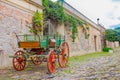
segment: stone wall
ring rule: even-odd
[[[115,41],[117,42],[112,42],[106,41],[107,48],[108,47],[112,48],[119,47],[119,45],[120,47],[119,42]]]
[[[79,32],[78,30],[78,35],[75,41],[76,42],[72,42],[72,40],[70,36],[72,34],[70,34],[68,29],[67,31],[67,27],[65,28],[66,40],[68,43],[70,48],[70,52],[71,52],[70,56],[80,55],[93,52],[100,52],[102,50],[101,47],[101,42],[100,31],[99,30],[94,28],[91,26],[90,25],[89,32],[90,35],[88,39],[85,39],[85,35],[84,32],[83,27],[81,27],[79,26],[78,28]],[[95,48],[94,37],[96,37],[96,51]]]
[[[96,36],[96,42],[97,44],[96,43],[97,49],[96,51],[101,51],[101,35],[100,30],[96,29],[92,27],[91,28],[90,33],[93,40],[94,36]],[[92,41],[93,43],[91,44],[94,44],[94,40]]]
[[[26,6],[33,6],[32,4],[28,4],[27,2],[23,0],[21,0],[23,4],[18,5],[20,4],[18,2],[18,4],[10,2],[9,2],[10,0],[8,0],[8,2],[5,0],[0,0],[0,68],[11,66],[11,62],[12,62],[10,58],[9,57],[9,56],[14,54],[19,48],[18,47],[17,41],[16,34],[18,35],[22,35],[28,33],[29,33],[29,28],[26,26],[32,22],[32,18],[34,10],[33,12],[31,8],[29,8],[27,9],[23,7],[19,8],[20,6],[21,5],[27,4]],[[35,6],[33,7],[36,8],[37,11],[37,7]],[[40,9],[39,7],[38,10]],[[14,0],[11,0],[12,1]],[[12,5],[13,4],[15,5]]]

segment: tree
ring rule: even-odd
[[[111,41],[109,42],[120,41],[120,30],[116,29],[112,30],[113,29],[109,29],[105,31],[105,36],[104,36],[106,40]]]
[[[120,32],[120,27],[116,27],[115,30],[119,30]]]
[[[120,44],[120,27],[118,27],[116,28],[115,29],[117,33],[117,42],[118,40]]]

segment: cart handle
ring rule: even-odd
[[[14,32],[15,35],[17,39],[17,43],[18,42],[21,40],[17,37],[19,36]]]

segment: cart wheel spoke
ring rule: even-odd
[[[54,51],[50,51],[49,54],[47,61],[47,65],[49,73],[54,73],[56,68],[56,56]]]
[[[16,52],[13,58],[13,66],[15,70],[20,71],[24,69],[26,64],[26,58],[24,54],[23,55],[23,51],[20,50]]]
[[[18,69],[21,70],[21,65],[19,63]]]
[[[58,61],[61,68],[67,67],[66,66],[68,62],[69,56],[69,47],[67,43],[65,42],[63,42],[60,46],[61,51],[62,50],[60,54],[58,56]]]
[[[19,63],[18,63],[15,65],[17,69],[19,67]]]
[[[42,63],[44,61],[44,57],[40,57],[34,56],[35,57],[31,57],[32,62],[36,65],[38,65]]]
[[[20,66],[20,69],[23,69],[24,67],[24,65],[22,63]]]

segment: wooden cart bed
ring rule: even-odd
[[[23,40],[18,41],[19,48],[47,48],[48,46],[51,47],[49,46],[53,47],[56,46],[59,47],[61,43],[65,40],[64,36],[54,36],[56,35],[52,36],[46,36],[42,37],[44,36],[40,37],[42,36],[27,35],[23,35],[22,38],[23,36]],[[51,44],[51,39],[54,39],[55,41],[55,45],[52,43]],[[53,45],[54,45],[55,46],[53,46]]]

